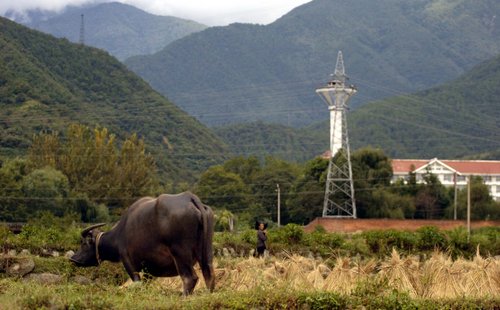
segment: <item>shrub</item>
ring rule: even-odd
[[[418,239],[418,248],[423,251],[430,250],[438,249],[443,250],[446,248],[447,241],[445,236],[437,227],[433,226],[425,226],[417,229]]]
[[[287,224],[287,225],[278,229],[274,231],[274,234],[271,234],[272,240],[274,242],[279,242],[291,244],[300,244],[304,237],[304,231],[301,225],[294,224]]]
[[[454,229],[447,232],[449,249],[450,255],[455,258],[461,256],[467,257],[471,252],[472,248],[470,244],[467,239],[467,230],[463,227],[458,227]]]
[[[417,238],[414,233],[409,232],[405,231],[391,230],[379,230],[375,231],[371,231],[363,232],[362,235],[365,239],[372,253],[382,256],[389,255],[394,247],[399,251],[407,252],[411,252],[416,246],[417,242]]]

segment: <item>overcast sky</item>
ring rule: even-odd
[[[226,25],[230,23],[237,22],[267,24],[275,20],[288,12],[292,9],[311,0],[114,0],[116,1],[132,5],[151,13],[159,15],[167,15],[190,19],[212,26],[217,25]],[[104,0],[0,0],[0,14],[3,15],[9,10],[20,12],[31,9],[61,10],[67,5],[80,5],[95,2],[113,2]]]

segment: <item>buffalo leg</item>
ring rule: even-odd
[[[202,264],[200,261],[199,265],[200,264],[203,276],[205,280],[205,283],[210,292],[214,292],[213,291],[215,287],[215,275],[211,261],[210,263]]]
[[[136,268],[133,267],[133,265],[128,258],[127,259],[123,259],[123,264],[128,274],[132,280],[132,281],[136,282],[140,281],[140,277],[139,273]]]
[[[173,256],[179,275],[183,282],[183,295],[187,296],[193,292],[194,288],[198,281],[198,277],[196,273],[193,268],[193,258],[189,255],[183,255],[181,252],[183,251],[176,251],[172,251]]]

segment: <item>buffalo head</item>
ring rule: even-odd
[[[98,256],[96,250],[96,239],[100,232],[97,228],[106,225],[103,223],[93,225],[83,230],[81,234],[81,242],[80,249],[69,259],[78,266],[83,267],[98,266],[99,264]]]

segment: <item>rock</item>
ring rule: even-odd
[[[83,285],[87,285],[92,284],[92,280],[86,277],[78,275],[74,276],[75,277],[70,278],[70,281],[75,283]]]
[[[59,257],[60,255],[61,254],[57,251],[52,251],[51,256],[54,257]]]
[[[237,256],[236,253],[235,249],[231,247],[230,249],[229,247],[229,250],[231,257],[236,257]]]
[[[13,249],[11,250],[9,250],[7,254],[9,256],[15,256],[17,255],[17,251]]]
[[[255,255],[255,249],[251,249],[249,252],[249,256],[252,257]]]
[[[222,251],[224,257],[230,257],[230,253],[228,249],[227,248],[223,248]]]
[[[5,256],[0,256],[0,271],[5,273],[10,276],[23,276],[33,271],[35,265],[33,259],[26,257],[12,256],[9,255]]]
[[[32,254],[30,252],[28,249],[23,249],[20,254],[21,255],[27,256]]]
[[[23,278],[28,281],[34,281],[44,285],[57,284],[61,284],[64,280],[63,276],[49,273],[34,274],[32,273]]]
[[[47,250],[46,249],[42,249],[42,252],[41,250],[40,256],[45,257],[51,257],[51,253]]]

